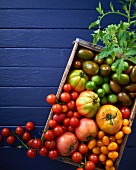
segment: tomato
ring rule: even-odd
[[[64,113],[68,111],[68,109],[67,105],[63,105],[65,104],[61,105],[62,109],[62,113]]]
[[[57,121],[55,120],[49,120],[48,124],[50,128],[55,128],[57,125]]]
[[[25,132],[22,136],[22,138],[25,142],[26,141],[30,140],[31,136],[29,132]]]
[[[24,128],[21,126],[17,126],[19,127],[16,127],[15,131],[17,135],[21,135],[19,136],[23,135],[24,131]]]
[[[71,120],[69,121],[70,125],[70,126],[74,127],[74,128],[79,126],[80,122],[78,119],[79,118],[73,117],[69,119]]]
[[[28,149],[27,152],[27,156],[30,158],[35,158],[36,156],[36,151],[35,150],[31,148],[32,149]]]
[[[47,130],[44,134],[44,138],[47,140],[53,140],[55,136],[53,131],[51,130]]]
[[[50,104],[55,104],[56,102],[57,97],[53,94],[51,94],[46,97],[46,101]]]
[[[115,142],[116,141],[115,136],[111,135],[109,136],[110,142]]]
[[[95,147],[92,149],[92,153],[99,155],[101,152],[100,148],[99,147]]]
[[[71,100],[76,100],[78,98],[79,94],[76,92],[74,91],[70,93]]]
[[[103,96],[104,98],[105,93],[104,89],[100,88],[97,90],[97,92],[98,96],[102,98]]]
[[[33,142],[33,148],[38,149],[40,149],[42,146],[42,140],[40,139],[34,139]]]
[[[109,152],[108,157],[112,159],[116,159],[118,156],[118,152],[114,151],[110,151],[112,152]]]
[[[73,133],[75,130],[75,128],[71,126],[69,126],[68,129],[68,131]]]
[[[104,145],[102,141],[103,140],[97,140],[96,142],[96,146],[101,147]]]
[[[91,150],[95,147],[97,143],[95,139],[91,139],[88,143],[88,148]]]
[[[78,140],[77,138],[73,133],[69,132],[65,132],[65,133],[61,135],[61,136],[57,138],[56,142],[56,146],[58,151],[61,156],[70,156],[73,152],[77,150],[78,146]]]
[[[120,131],[116,133],[115,136],[116,139],[122,139],[124,135],[125,134],[121,131]]]
[[[79,119],[82,117],[79,113],[80,112],[74,112],[73,115],[73,117],[75,117]]]
[[[129,108],[127,107],[121,107],[120,110],[122,114],[122,116],[124,119],[128,119],[130,116],[131,112]]]
[[[117,95],[113,94],[109,94],[108,97],[108,102],[112,103],[116,103],[118,100]]]
[[[66,126],[65,125],[61,125],[62,129],[63,129],[63,133],[67,131],[68,131]]]
[[[39,155],[42,156],[47,156],[48,152],[47,148],[44,146],[39,150]]]
[[[99,131],[97,135],[98,137],[98,139],[102,139],[105,135],[105,132],[101,131]]]
[[[124,126],[128,126],[129,124],[129,120],[127,119],[123,119],[122,124]]]
[[[69,100],[66,105],[67,105],[68,109],[73,110],[71,111],[75,110],[76,106],[76,104],[74,100]]]
[[[95,90],[97,86],[96,87],[96,83],[92,81],[88,81],[86,84],[86,89],[89,90]]]
[[[63,122],[64,125],[68,127],[70,124],[70,119],[69,118],[65,118]]]
[[[2,142],[2,135],[0,135],[0,142]]]
[[[52,107],[52,111],[56,114],[60,114],[62,111],[62,106],[59,104],[54,104]]]
[[[113,58],[112,57],[109,57],[105,58],[105,61],[107,65],[111,65],[113,62]]]
[[[103,144],[107,146],[108,144],[109,146],[110,140],[108,136],[104,136],[102,139]]]
[[[6,138],[6,142],[9,144],[13,144],[15,141],[15,137],[12,135],[11,135]]]
[[[87,90],[81,93],[80,94],[76,101],[76,105],[77,109],[78,112],[85,117],[91,118],[92,117],[96,114],[97,110],[100,106],[100,100],[97,94],[91,91]]]
[[[112,142],[108,145],[108,150],[114,151],[115,150],[116,150],[118,146],[117,144],[118,143]]]
[[[112,167],[113,165],[113,161],[111,159],[107,159],[109,160],[106,160],[106,166],[108,167]]]
[[[123,141],[122,137],[121,139],[116,139],[117,144],[121,144]]]
[[[73,152],[72,155],[72,157],[71,157],[74,162],[80,162],[82,159],[82,154],[79,152]]]
[[[67,102],[70,100],[70,94],[68,92],[64,92],[60,94],[60,97],[61,101],[66,103]]]
[[[122,115],[119,109],[116,107],[112,105],[104,105],[100,107],[97,112],[96,116],[96,120],[97,124],[101,130],[109,134],[114,134],[118,132],[121,128],[122,124]]]
[[[101,152],[102,153],[107,155],[109,152],[108,148],[106,147],[108,146],[103,146],[100,148]]]
[[[31,131],[34,129],[34,123],[32,122],[27,122],[26,125],[26,130]]]
[[[73,117],[73,113],[75,113],[71,110],[68,110],[66,113],[66,117],[70,118]]]
[[[122,127],[122,132],[125,134],[129,135],[131,132],[131,128],[127,126],[123,126],[125,127]]]
[[[88,146],[85,144],[80,144],[78,147],[78,151],[82,154],[86,154],[88,151]]]
[[[82,64],[81,61],[77,60],[73,61],[73,68],[77,69],[81,68]]]
[[[57,137],[62,135],[63,134],[63,130],[61,126],[59,126],[59,125],[55,127],[53,131],[54,135],[57,136]]]
[[[31,147],[33,146],[33,143],[34,139],[30,139],[29,141],[28,139],[27,145]]]
[[[6,136],[6,137],[10,135],[10,129],[8,128],[3,128],[1,132],[2,136]]]
[[[52,150],[50,150],[48,154],[48,157],[53,160],[57,159],[59,155],[58,156],[58,151],[54,149]]]
[[[95,169],[95,165],[94,162],[90,161],[87,161],[85,164],[85,170],[94,170]]]
[[[45,141],[44,144],[45,145],[47,149],[54,149],[56,146],[56,141],[52,140],[53,141]]]
[[[53,120],[54,120],[59,123],[63,121],[65,118],[65,114],[63,113],[59,114],[58,116],[58,114],[54,114],[53,116]]]
[[[99,160],[102,162],[106,161],[106,155],[102,153],[99,155]]]
[[[84,168],[78,168],[75,170],[84,170]]]
[[[94,162],[95,164],[98,163],[99,159],[98,155],[92,153],[92,154],[89,155],[88,160]]]
[[[66,83],[68,84],[66,84],[63,86],[63,90],[66,92],[70,92],[72,88],[70,84]]]

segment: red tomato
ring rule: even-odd
[[[62,106],[59,104],[54,104],[52,107],[52,111],[56,114],[60,114],[62,111]]]
[[[47,148],[44,146],[39,150],[39,155],[42,156],[47,156],[48,152]]]
[[[79,94],[76,92],[74,91],[70,93],[71,98],[72,100],[76,100],[78,98]]]
[[[44,138],[49,141],[53,140],[55,136],[54,137],[54,132],[51,130],[47,130],[44,134]]]
[[[0,142],[2,142],[2,135],[0,135]]]
[[[40,149],[42,146],[42,140],[40,139],[34,139],[33,144],[33,148],[38,149]]]
[[[57,121],[55,120],[49,120],[49,123],[48,124],[50,128],[55,128],[57,125]]]
[[[130,109],[127,107],[121,107],[120,110],[122,114],[122,116],[124,119],[128,119],[131,113]]]
[[[74,128],[79,126],[80,122],[76,117],[72,117],[72,119],[71,117],[69,122],[72,127],[74,127]]]
[[[53,160],[57,159],[59,155],[58,156],[58,151],[54,149],[55,150],[50,150],[48,156],[49,158]]]
[[[24,128],[22,126],[18,126],[15,130],[16,134],[20,136],[23,135],[24,131]]]
[[[69,110],[66,112],[66,117],[71,118],[73,115],[73,111]]]
[[[78,168],[75,170],[84,170],[84,168]]]
[[[32,147],[33,145],[33,143],[34,139],[30,139],[27,143],[28,146]]]
[[[58,114],[54,114],[53,116],[53,120],[54,120],[59,123],[63,121],[65,118],[65,114],[63,113],[59,114],[58,116]]]
[[[7,137],[8,136],[10,135],[10,129],[8,128],[3,128],[1,132],[2,135]]]
[[[99,159],[98,155],[92,153],[91,155],[90,153],[88,160],[94,162],[96,164],[99,160]]]
[[[63,122],[64,125],[68,127],[70,124],[70,119],[69,118],[65,118]]]
[[[62,135],[63,134],[63,130],[61,126],[59,126],[59,125],[55,127],[53,131],[55,136],[57,136],[57,137]]]
[[[31,148],[32,149],[28,149],[27,154],[28,157],[31,158],[35,158],[36,156],[36,151],[35,150]]]
[[[56,102],[57,97],[53,94],[51,94],[46,97],[46,101],[50,104],[55,104]]]
[[[75,101],[71,100],[70,99],[67,103],[67,105],[68,109],[73,110],[75,110],[76,106],[76,105]]]
[[[32,122],[27,122],[26,125],[26,130],[31,131],[34,129],[34,123]]]
[[[56,141],[52,140],[53,141],[45,141],[44,145],[45,145],[47,149],[54,149],[56,146]]]
[[[85,170],[94,170],[95,169],[95,165],[94,162],[90,161],[87,161],[85,164]]]
[[[79,152],[74,152],[72,155],[72,160],[75,162],[80,162],[82,159],[82,154]]]
[[[72,88],[70,84],[66,84],[63,86],[63,90],[66,92],[70,92]]]
[[[25,142],[26,141],[30,140],[31,136],[29,132],[25,132],[22,136],[22,138]]]
[[[65,125],[61,125],[62,129],[63,129],[63,133],[65,133],[67,131],[67,127]]]
[[[86,154],[88,151],[88,146],[85,144],[80,144],[78,147],[78,151],[82,154]]]
[[[75,130],[75,128],[71,126],[69,126],[68,129],[68,131],[73,133]]]
[[[60,97],[61,101],[67,103],[70,99],[70,94],[68,92],[65,92],[61,93]]]
[[[74,112],[73,115],[73,117],[75,117],[79,119],[82,117],[80,113],[79,115],[79,112]]]
[[[7,137],[6,140],[8,144],[13,144],[15,141],[15,137],[11,135]]]
[[[67,106],[63,104],[64,105],[60,105],[62,106],[62,112],[64,113],[68,111],[68,107]]]

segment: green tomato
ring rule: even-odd
[[[98,96],[100,97],[104,97],[105,93],[106,92],[102,89],[100,87],[97,91]]]
[[[107,103],[108,101],[107,97],[105,96],[100,99],[100,103],[103,105]]]
[[[96,83],[92,81],[88,81],[86,84],[86,89],[89,90],[95,90],[96,88]]]
[[[111,95],[108,95],[108,102],[112,103],[116,103],[118,99],[117,100],[117,95],[113,94],[109,94]]]
[[[104,83],[102,86],[102,88],[105,92],[106,93],[110,93],[110,85],[108,83]]]
[[[96,85],[100,85],[103,84],[103,78],[99,75],[96,75],[92,76],[91,82],[92,81],[96,83]]]
[[[126,71],[129,67],[129,66],[128,62],[124,61],[123,67],[123,71]]]
[[[107,65],[111,65],[113,62],[113,61],[112,57],[107,57],[105,60],[105,61]]]
[[[115,72],[116,70],[116,66],[112,65],[111,66],[111,70]]]

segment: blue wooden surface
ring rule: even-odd
[[[6,126],[14,130],[17,125],[24,126],[27,121],[31,121],[35,122],[36,127],[33,135],[40,136],[39,131],[41,134],[49,113],[50,107],[45,101],[46,95],[56,92],[69,57],[72,47],[72,41],[78,37],[91,42],[92,40],[91,34],[93,30],[88,30],[89,24],[97,18],[97,13],[95,9],[98,4],[99,0],[58,0],[60,1],[52,0],[20,0],[22,1],[14,0],[0,0],[0,129]],[[32,169],[35,170],[40,169],[53,170],[54,168],[57,170],[63,169],[68,170],[73,170],[76,168],[70,165],[40,157],[39,155],[34,161],[27,158],[25,149],[20,150],[15,147],[10,147],[4,141],[0,146],[0,170],[28,170]],[[130,135],[121,161],[119,170],[135,170],[136,162],[136,157],[132,155],[136,154],[136,121],[135,119],[133,126],[131,135]],[[111,16],[103,21],[103,27],[112,22],[115,23],[121,18],[116,16]],[[104,9],[109,10],[109,0],[100,0],[103,4]],[[121,5],[117,4],[117,0],[112,0],[113,3],[116,9],[121,9]]]

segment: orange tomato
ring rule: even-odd
[[[124,134],[122,131],[120,131],[116,133],[115,136],[116,139],[120,139],[123,138]]]
[[[102,146],[100,149],[102,153],[107,155],[109,152],[109,151],[107,147],[108,146]]]
[[[116,141],[115,136],[111,135],[109,136],[110,142],[115,142]]]
[[[98,134],[98,139],[102,139],[105,135],[105,132],[101,131],[99,131]]]
[[[95,154],[99,155],[101,152],[101,151],[99,147],[96,147],[92,149],[92,152]]]
[[[129,120],[127,119],[123,119],[122,124],[124,126],[128,126],[129,124]]]
[[[115,169],[112,165],[112,167],[105,166],[105,170],[115,170]]]
[[[105,162],[106,164],[105,160],[106,162],[106,155],[102,153],[99,155],[99,159],[101,162]]]
[[[102,147],[104,145],[102,141],[103,140],[97,140],[97,144],[96,144],[98,147]]]
[[[97,143],[95,139],[91,139],[88,143],[88,147],[91,151],[94,147],[95,149],[96,143]]]
[[[123,141],[122,137],[121,139],[118,139],[116,140],[117,144],[121,144]]]
[[[127,126],[123,126],[125,127],[122,127],[122,132],[125,134],[129,135],[131,132],[131,128]]]
[[[113,161],[111,159],[107,159],[109,160],[106,160],[106,166],[108,167],[112,167],[113,165]]]
[[[118,156],[118,152],[114,151],[110,151],[112,152],[109,152],[108,157],[112,159],[116,159]]]
[[[116,150],[118,146],[117,144],[118,143],[112,142],[108,145],[108,150],[114,151],[115,150]]]
[[[110,141],[110,140],[108,136],[104,136],[102,139],[103,144],[105,145],[109,145]]]

